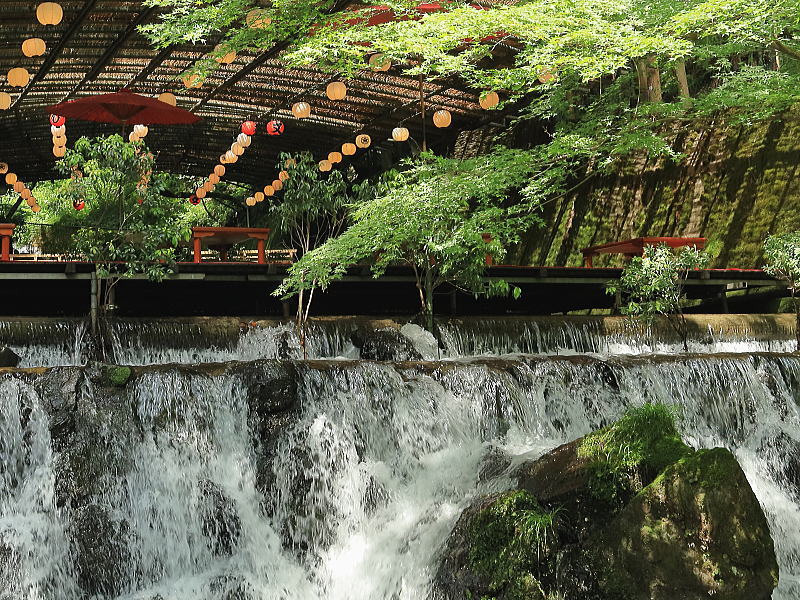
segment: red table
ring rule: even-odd
[[[629,257],[638,256],[642,255],[646,246],[665,244],[671,248],[675,248],[687,246],[693,246],[703,250],[708,238],[659,237],[640,237],[632,239],[584,248],[582,251],[584,258],[584,266],[590,268],[593,266],[592,261],[593,257],[603,253],[618,254],[623,254]]]
[[[11,241],[15,224],[0,223],[0,261],[6,262],[10,260]]]
[[[237,243],[253,239],[257,239],[258,264],[266,264],[265,251],[265,243],[269,236],[270,229],[264,228],[218,227],[193,227],[192,232],[194,263],[202,263],[202,249],[203,245],[211,249],[220,250],[222,261],[227,260],[227,252],[230,247]]]

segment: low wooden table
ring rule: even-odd
[[[11,241],[14,230],[16,226],[15,224],[4,223],[0,223],[0,261],[6,262],[10,260]]]
[[[650,246],[664,244],[672,248],[690,246],[694,246],[703,250],[708,238],[657,237],[641,237],[632,239],[584,248],[582,252],[584,259],[584,266],[589,268],[593,267],[593,257],[598,255],[607,253],[612,254],[622,254],[628,257],[641,256],[646,246]]]
[[[265,250],[265,243],[269,236],[270,229],[264,228],[218,227],[192,227],[193,253],[193,262],[198,263],[202,262],[202,246],[219,251],[223,261],[227,260],[227,252],[234,244],[253,239],[257,239],[257,263],[266,265]]]

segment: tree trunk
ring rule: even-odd
[[[679,87],[679,92],[681,97],[686,99],[691,98],[686,71],[685,62],[682,58],[676,61],[674,68]]]
[[[796,350],[798,352],[800,352],[800,299],[797,298],[795,290],[793,286],[792,291],[792,301],[794,306],[796,319],[795,328]]]
[[[659,103],[663,101],[662,94],[660,72],[655,60],[655,56],[650,55],[635,60],[639,85],[640,101],[649,102],[655,102]]]
[[[430,333],[434,333],[433,294],[434,294],[433,277],[430,269],[427,269],[425,273],[425,305],[424,307],[426,327]]]

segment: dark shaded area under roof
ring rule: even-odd
[[[236,136],[241,122],[250,118],[262,121],[270,114],[286,123],[286,133],[279,137],[266,136],[262,122],[250,148],[236,164],[229,165],[225,179],[261,187],[275,177],[274,166],[281,151],[310,150],[320,160],[362,131],[373,136],[373,147],[389,144],[384,141],[402,120],[415,139],[423,138],[419,107],[419,80],[394,72],[362,72],[348,83],[347,99],[331,102],[324,93],[332,75],[310,68],[284,68],[279,59],[279,48],[256,55],[239,55],[232,64],[222,65],[198,89],[186,89],[177,76],[212,49],[216,41],[158,51],[135,28],[156,19],[156,11],[140,2],[113,0],[63,0],[64,18],[58,26],[43,26],[36,20],[36,2],[4,0],[0,3],[0,91],[12,93],[12,109],[0,112],[0,158],[28,184],[57,177],[47,113],[42,108],[61,101],[128,88],[137,93],[154,96],[167,90],[176,94],[179,106],[202,116],[202,122],[191,126],[152,126],[146,143],[157,153],[160,169],[191,175],[206,176]],[[454,83],[430,81],[423,84],[429,110],[446,109],[453,114],[453,125],[442,131],[433,127],[428,113],[427,135],[429,143],[452,141],[459,129],[471,129],[488,120],[487,113],[478,107],[476,90],[461,89]],[[67,125],[68,146],[80,137],[117,132],[117,127],[70,120]],[[25,67],[32,75],[31,81],[25,89],[8,87],[5,74],[12,67]],[[45,55],[27,59],[20,50],[23,40],[36,36],[48,43]],[[291,103],[303,99],[313,106],[313,116],[299,121],[290,114]]]

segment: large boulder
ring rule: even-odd
[[[127,542],[128,526],[126,522],[115,520],[108,508],[95,504],[89,504],[76,511],[70,529],[70,534],[76,549],[76,564],[78,584],[87,597],[113,597],[120,593],[128,584],[128,573],[127,568],[130,558]]]
[[[447,542],[435,583],[435,597],[448,600],[471,598],[507,600],[550,598],[565,600],[692,600],[711,597],[721,600],[767,600],[777,584],[778,567],[765,516],[733,454],[724,449],[693,451],[680,440],[671,412],[663,406],[646,405],[630,411],[616,423],[557,448],[537,460],[521,464],[512,473],[518,485],[509,492],[480,498],[464,511]]]
[[[21,358],[12,350],[6,346],[2,346],[0,349],[0,368],[7,367],[17,367],[21,360]]]
[[[360,349],[360,357],[364,360],[387,361],[417,361],[422,360],[422,355],[414,346],[413,342],[397,329],[390,327],[374,330],[360,329],[351,336],[351,340],[356,347]]]

